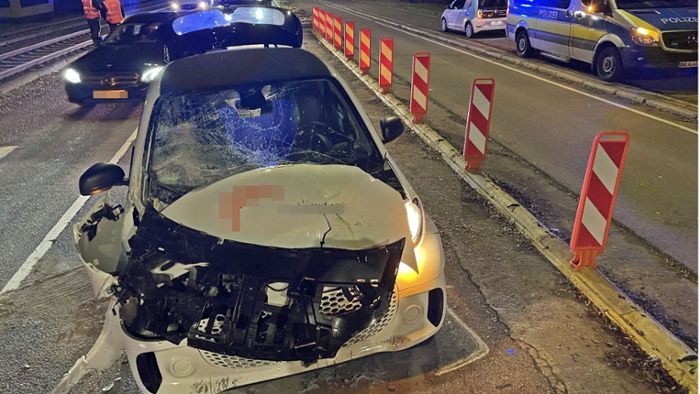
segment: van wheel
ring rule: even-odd
[[[519,30],[516,34],[515,40],[516,48],[516,52],[518,56],[525,58],[529,57],[533,54],[533,49],[530,44],[529,38],[527,32],[524,30]]]
[[[447,32],[448,30],[447,24],[445,18],[442,18],[441,21],[441,31],[443,32]]]
[[[474,32],[472,24],[469,22],[467,22],[465,26],[465,35],[467,38],[471,38],[474,36]]]
[[[598,76],[601,79],[608,82],[616,82],[622,80],[624,76],[624,70],[621,57],[616,47],[608,46],[601,50],[596,59],[595,69]]]

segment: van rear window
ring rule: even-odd
[[[506,9],[507,7],[507,0],[479,0],[479,8],[491,8]]]

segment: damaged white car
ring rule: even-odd
[[[444,255],[438,230],[424,212],[419,199],[383,146],[404,132],[399,118],[384,118],[378,133],[350,90],[321,60],[303,49],[245,47],[195,56],[170,63],[151,84],[134,146],[128,179],[117,164],[95,164],[80,179],[80,193],[90,195],[128,184],[127,202],[123,207],[102,199],[74,229],[76,244],[98,296],[111,298],[103,331],[94,348],[78,362],[63,381],[68,388],[86,371],[105,369],[125,351],[138,386],[144,393],[209,393],[320,368],[381,352],[404,350],[431,337],[440,329],[445,315]]]

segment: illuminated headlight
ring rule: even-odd
[[[69,68],[65,70],[64,75],[63,75],[65,80],[70,83],[76,84],[81,82],[80,74],[75,70],[75,69]]]
[[[170,5],[173,10],[178,11],[180,10],[180,5],[178,3],[174,2],[173,1]]]
[[[158,66],[156,67],[150,68],[145,71],[142,75],[141,77],[141,81],[147,83],[152,81],[156,78],[163,68],[163,66]]]
[[[208,6],[207,2],[203,1],[200,1],[198,4],[198,8],[201,10],[205,10],[209,7]]]
[[[632,39],[636,43],[643,46],[655,46],[659,44],[660,38],[660,33],[657,31],[653,31],[642,27],[638,27],[631,30]]]
[[[406,201],[405,204],[406,211],[409,228],[414,245],[418,245],[422,239],[424,226],[424,214],[421,202],[418,198],[415,198],[411,201]]]

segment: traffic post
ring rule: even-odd
[[[393,55],[394,43],[393,38],[388,37],[380,38],[380,51],[379,74],[379,85],[382,93],[387,93],[391,91],[392,84],[393,64],[394,57]]]
[[[362,76],[369,72],[371,65],[371,58],[370,54],[371,44],[371,28],[360,28],[360,52],[359,65]]]
[[[336,50],[341,51],[342,49],[343,36],[342,35],[342,18],[339,16],[334,16],[334,46]]]
[[[630,140],[628,133],[624,132],[601,132],[594,139],[588,163],[572,233],[570,247],[573,257],[570,263],[575,270],[579,271],[584,267],[596,268],[596,259],[605,249],[618,191]]]
[[[314,32],[318,32],[318,10],[316,6],[315,6],[313,7],[312,8],[312,29]]]
[[[466,170],[469,172],[479,170],[482,162],[486,156],[493,106],[493,100],[495,92],[495,82],[493,78],[477,78],[472,81],[467,119],[465,129],[465,140],[463,152],[463,156],[466,163]]]
[[[353,60],[355,51],[354,40],[354,22],[350,21],[345,23],[345,55],[347,60]]]
[[[333,36],[333,14],[329,12],[326,12],[325,24],[326,32],[326,37],[325,37],[328,42],[332,42]]]
[[[417,124],[422,123],[427,112],[429,93],[430,56],[430,52],[416,52],[413,57],[411,88],[410,111],[413,117],[413,122]]]
[[[326,36],[325,21],[325,11],[319,7],[317,10],[317,22],[318,34],[319,32],[321,38],[325,38]]]

